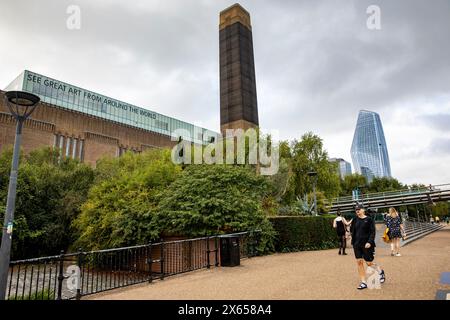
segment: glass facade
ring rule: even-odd
[[[375,177],[391,177],[391,171],[387,147],[380,117],[377,113],[369,111],[361,110],[359,114],[352,144],[351,153],[353,164],[355,172],[365,175],[369,182]]]
[[[341,158],[332,158],[328,160],[331,162],[336,163],[337,163],[337,167],[339,175],[340,175],[341,179],[344,179],[345,176],[350,175],[352,174],[351,165],[350,163]]]
[[[32,93],[38,95],[42,101],[63,108],[80,112],[124,124],[177,138],[181,135],[184,140],[190,141],[199,144],[206,144],[210,142],[212,138],[216,138],[218,133],[145,109],[90,91],[26,70],[11,83],[5,90],[20,90]]]

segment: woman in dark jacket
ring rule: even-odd
[[[339,245],[340,243],[339,249],[339,253],[337,254],[341,255],[341,249],[343,255],[348,255],[345,253],[346,245],[346,236],[347,226],[350,225],[351,221],[347,222],[345,218],[341,216],[341,213],[339,209],[337,212],[337,217],[334,219],[333,224],[333,228],[335,228],[339,239]]]

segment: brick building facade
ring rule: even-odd
[[[100,158],[104,156],[118,156],[128,150],[140,152],[150,148],[157,148],[170,147],[176,144],[169,136],[119,123],[74,111],[61,108],[41,101],[29,119],[25,122],[23,130],[22,149],[27,153],[40,147],[51,146],[60,148],[63,156],[71,157],[92,165]],[[16,121],[11,115],[5,104],[4,91],[0,91],[0,153],[8,146],[12,146],[14,142]]]

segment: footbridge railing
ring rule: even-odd
[[[372,193],[363,194],[356,197],[348,196],[335,198],[328,204],[329,212],[334,214],[338,209],[344,212],[347,211],[352,211],[355,205],[359,203],[374,209],[392,206],[411,205],[444,201],[450,201],[450,184],[443,184],[426,187],[413,188],[395,191]]]

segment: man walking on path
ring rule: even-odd
[[[370,267],[374,268],[378,273],[380,277],[380,283],[385,283],[385,274],[383,269],[374,262],[375,244],[375,236],[376,232],[375,225],[373,218],[366,216],[364,208],[362,205],[358,204],[355,209],[357,216],[353,221],[351,225],[352,244],[357,262],[358,270],[361,282],[357,289],[362,290],[367,288],[365,267],[364,266],[364,262]]]

